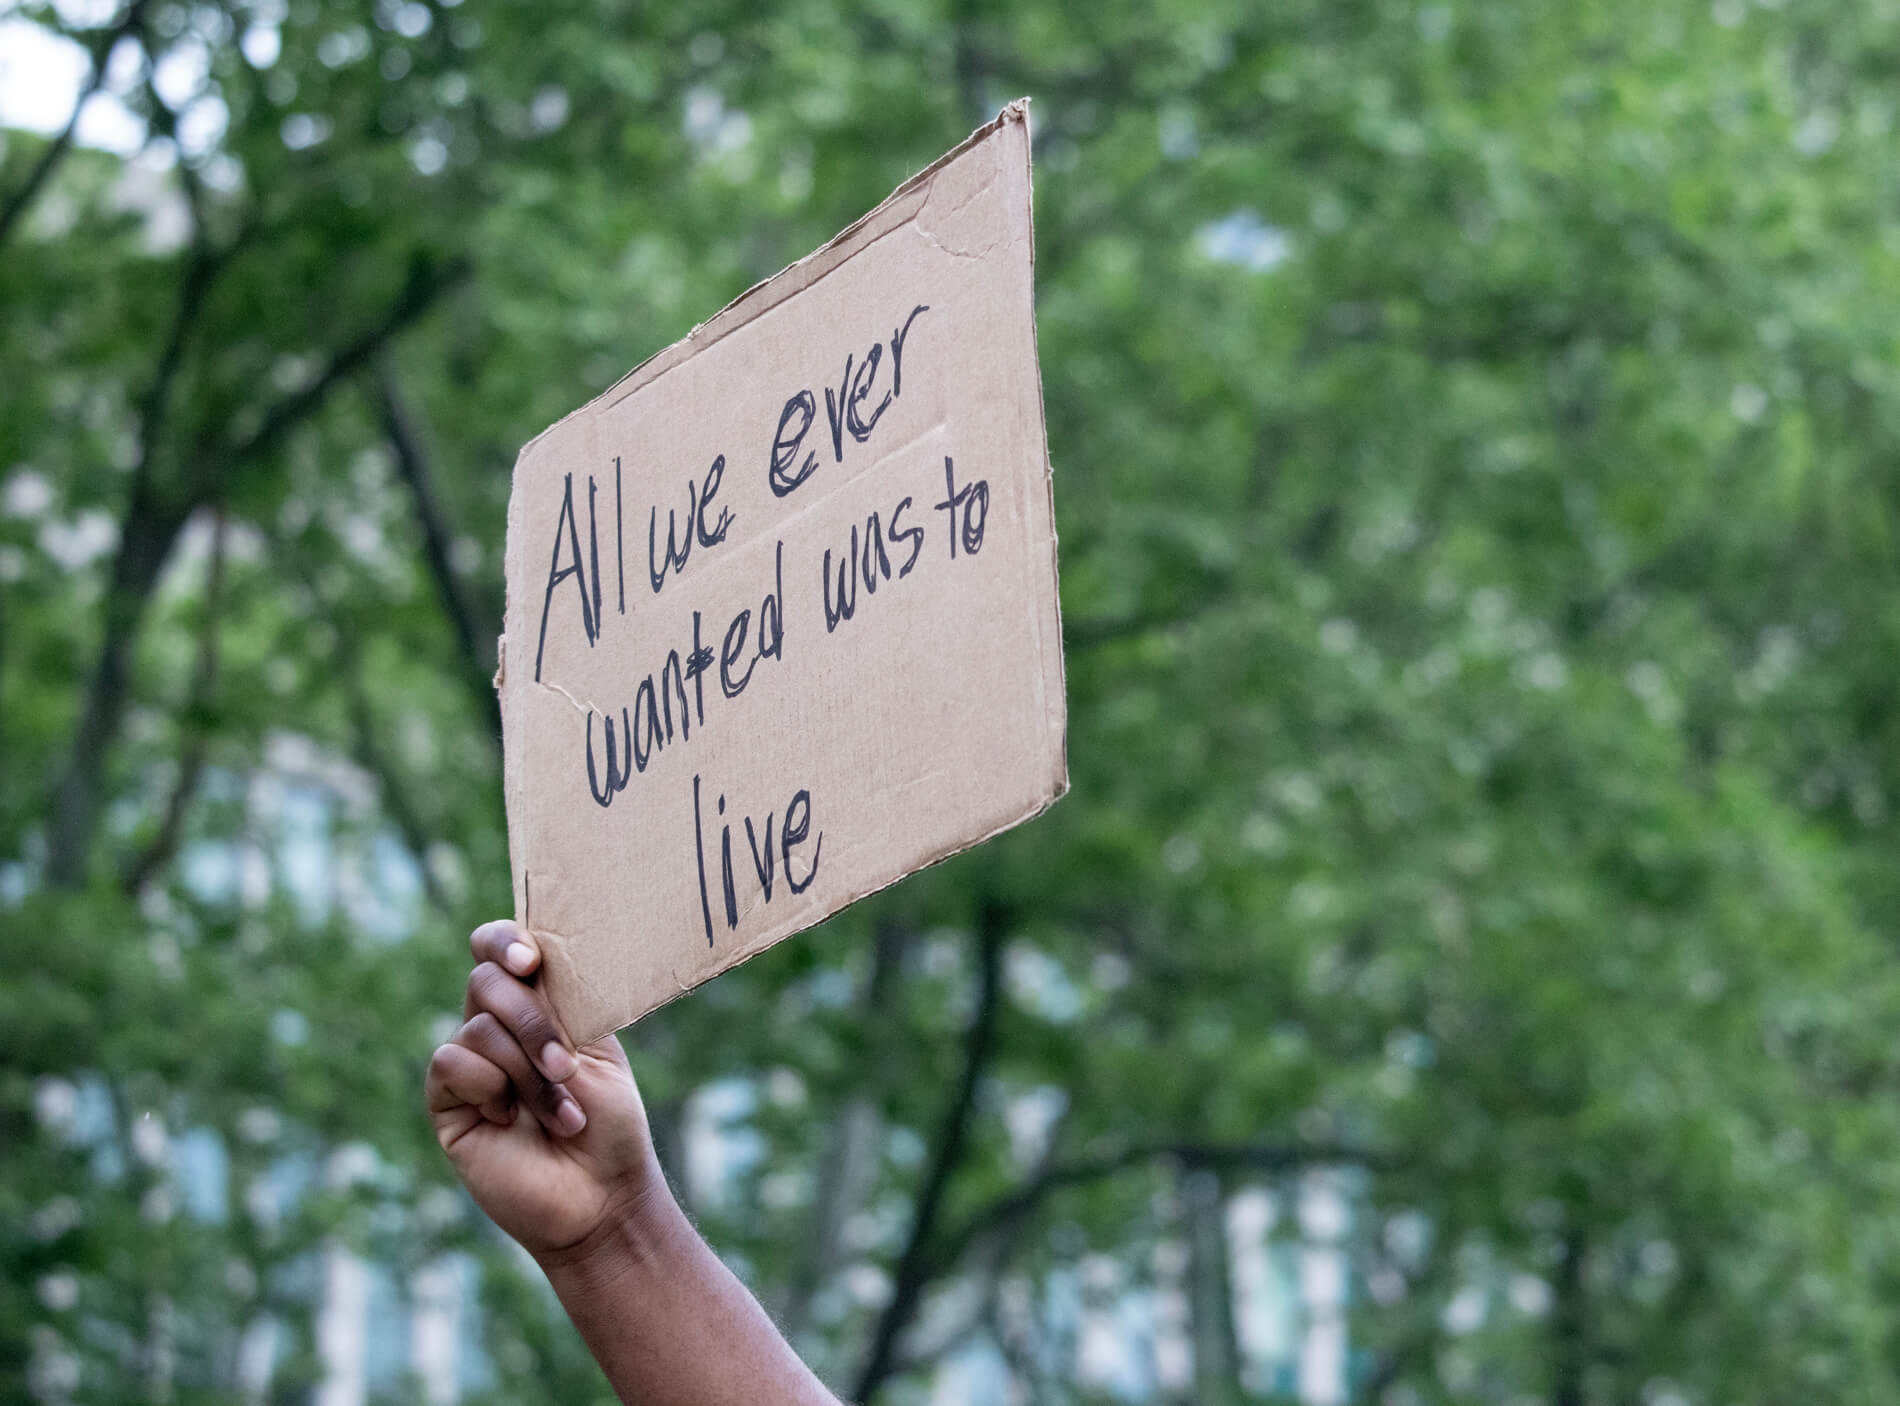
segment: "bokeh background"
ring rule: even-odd
[[[539,1281],[458,1192],[419,1107],[422,1064],[457,1012],[470,926],[510,909],[493,673],[508,473],[522,441],[862,212],[1015,95],[1034,98],[1040,342],[1061,541],[1074,793],[1041,821],[887,892],[657,1014],[626,1035],[671,1176],[705,1232],[840,1391],[881,1402],[1255,1402],[1637,1406],[1900,1401],[1900,828],[1900,347],[1900,5],[1769,0],[1210,0],[567,3],[563,0],[61,0],[0,15],[0,929],[0,1398],[49,1402],[584,1403],[608,1393]]]

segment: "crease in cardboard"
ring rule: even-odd
[[[547,679],[533,680],[533,686],[560,695],[578,711],[584,713],[593,713],[608,717],[612,716],[611,710],[603,708],[596,704],[579,699],[569,690],[557,682]]]
[[[938,768],[907,781],[892,789],[888,794],[892,798],[903,795],[911,791],[940,782],[949,773],[947,768]]]
[[[809,883],[814,876],[817,866],[817,860],[811,861],[804,877],[797,882]],[[792,881],[793,873],[790,862],[788,859],[785,876],[788,882]]]
[[[919,223],[914,226],[921,237],[928,243],[949,257],[956,259],[965,259],[979,261],[989,256],[999,241],[991,240],[980,248],[970,251],[959,250],[942,241]]]
[[[837,497],[888,467],[900,456],[914,450],[931,437],[948,430],[948,421],[940,421],[931,425],[907,442],[884,453],[850,476],[834,479],[823,493],[778,522],[772,531],[757,533],[738,542],[731,557],[726,558],[700,578],[701,583],[736,573],[741,569],[739,559],[746,549],[760,543],[793,537],[798,527],[833,502]]]
[[[720,553],[691,575],[682,573],[675,578],[681,588],[705,589],[739,575],[749,579],[747,554],[778,539],[790,539],[803,522],[844,492],[889,468],[896,459],[913,451],[936,434],[947,433],[951,425],[947,419],[932,422],[901,443],[877,451],[875,457],[863,458],[854,470],[839,464],[824,465],[825,469],[838,471],[830,474],[823,491],[787,516],[777,520],[770,529],[754,531],[742,537],[729,536],[722,541]],[[689,566],[699,567],[697,557]]]
[[[908,223],[927,243],[953,259],[980,261],[989,256],[1001,239],[995,236],[975,248],[961,247],[947,236],[957,223],[957,218],[973,205],[992,196],[1001,174],[1000,165],[992,160],[985,179],[956,199],[957,191],[950,192],[954,202],[940,209],[939,191],[952,184],[954,167],[944,167],[933,176],[923,203]]]

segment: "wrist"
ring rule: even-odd
[[[610,1201],[608,1208],[589,1232],[571,1245],[533,1255],[559,1296],[595,1293],[629,1273],[659,1266],[677,1252],[682,1234],[692,1235],[691,1227],[657,1166],[637,1184]]]

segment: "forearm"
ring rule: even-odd
[[[756,1300],[707,1246],[661,1181],[641,1203],[614,1216],[578,1247],[542,1257],[540,1262],[560,1300],[621,1400],[646,1406],[722,1406],[766,1402],[836,1406],[835,1399],[796,1355]]]

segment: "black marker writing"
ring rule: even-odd
[[[849,401],[846,408],[846,427],[858,442],[866,441],[875,425],[891,401],[892,393],[887,391],[866,420],[861,413],[861,407],[874,387],[882,349],[880,345],[874,344],[868,352],[853,383]]]
[[[768,481],[774,496],[784,497],[794,490],[817,469],[816,453],[807,453],[803,462],[795,473],[787,472],[797,459],[799,450],[815,416],[815,400],[809,390],[801,390],[787,401],[782,410],[770,458]],[[787,426],[796,416],[800,422],[788,435]]]
[[[676,576],[684,570],[696,542],[702,549],[709,549],[724,541],[736,515],[722,507],[716,521],[709,527],[707,522],[713,499],[721,487],[726,460],[723,454],[716,457],[701,483],[688,479],[688,507],[682,532],[675,509],[669,507],[668,539],[663,555],[657,543],[657,504],[650,511],[649,536],[649,577],[654,594],[662,590],[669,568]]]
[[[590,525],[590,569],[592,576],[592,610],[597,635],[600,629],[602,617],[596,505],[597,487],[594,477],[590,474],[588,478],[588,505]]]
[[[904,516],[915,500],[907,494],[886,515],[876,510],[868,514],[861,528],[853,524],[843,558],[834,566],[832,548],[825,549],[821,563],[821,586],[827,635],[855,617],[865,597],[875,596],[882,584],[909,576],[924,549],[925,529],[917,523],[905,524]],[[961,530],[965,541],[980,545],[987,504],[987,485],[975,484],[957,489],[953,477],[946,477],[951,509],[965,509],[962,524],[952,519],[952,557],[956,550],[955,537]],[[894,564],[890,548],[908,546],[901,564]],[[953,472],[946,456],[946,475]]]
[[[894,330],[891,341],[893,368],[893,395],[901,395],[902,358],[906,339],[909,334],[911,325],[919,315],[929,310],[928,305],[917,305],[908,316],[902,326]]]
[[[989,501],[987,480],[978,480],[960,489],[956,488],[953,460],[946,454],[944,461],[947,499],[934,505],[936,509],[948,513],[950,520],[950,557],[955,560],[959,537],[967,554],[974,555],[981,549]],[[962,512],[961,526],[958,522],[959,508]]]
[[[701,777],[695,773],[693,781],[694,831],[696,854],[696,865],[706,938],[709,947],[713,946],[714,940],[710,909],[706,887],[700,804]]]
[[[722,826],[721,842],[723,895],[728,928],[736,928],[739,916],[735,888],[735,880],[732,865],[730,823]],[[725,811],[725,797],[721,793],[717,803],[718,812],[723,815]]]
[[[765,899],[769,904],[772,897],[774,878],[773,832],[774,818],[769,812],[765,819],[765,832],[764,847],[762,856],[752,817],[745,817],[745,826],[755,872]]]
[[[833,578],[830,548],[825,549],[821,571],[827,634],[832,633],[840,623],[850,620],[855,613],[857,590],[857,576],[856,565],[859,547],[858,528],[852,525],[849,551],[836,569],[837,592],[835,608],[831,589]]]
[[[601,807],[608,807],[617,793],[625,788],[632,772],[632,731],[625,708],[621,715],[621,751],[617,764],[615,724],[610,714],[603,718],[606,779],[604,785],[597,776],[593,740],[594,711],[590,709],[587,714],[586,733],[586,758],[590,792]]]
[[[923,529],[918,526],[903,528],[899,526],[902,513],[912,504],[913,500],[908,494],[894,508],[891,515],[891,538],[893,542],[908,541],[911,549],[910,554],[898,572],[899,580],[908,575],[914,567],[923,549],[924,537]]]
[[[837,386],[824,385],[826,415],[835,462],[843,462],[847,434],[853,442],[864,443],[893,400],[901,397],[903,352],[913,323],[930,306],[919,304],[893,332],[890,341],[891,388],[866,408],[877,388],[878,373],[883,360],[884,344],[874,342],[861,359],[848,352]],[[768,460],[768,483],[775,496],[786,497],[810,477],[818,467],[817,453],[803,448],[816,416],[816,398],[810,389],[801,389],[783,403]]]
[[[653,592],[657,594],[662,589],[669,566],[676,574],[683,569],[689,558],[694,538],[694,520],[698,505],[697,486],[689,479],[688,509],[683,539],[677,537],[675,511],[669,507],[669,522],[668,539],[664,556],[657,556],[657,505],[652,508],[650,515],[649,544],[649,576]]]
[[[774,900],[775,870],[783,873],[785,884],[794,896],[803,893],[816,881],[822,854],[822,832],[812,832],[813,806],[810,790],[801,788],[792,794],[781,815],[775,816],[768,810],[764,818],[764,842],[761,848],[757,822],[750,814],[742,817],[752,857],[753,873],[762,902],[769,904]],[[730,819],[718,822],[719,885],[727,930],[736,929],[740,921],[739,874],[732,863],[733,823]],[[710,883],[706,866],[707,838],[705,834],[701,776],[693,777],[693,809],[696,867],[703,922],[709,946],[715,942]],[[810,840],[809,866],[802,881],[795,876],[796,850]],[[716,815],[724,817],[728,799],[722,791],[716,798]],[[776,852],[773,843],[774,821],[778,829]]]
[[[565,476],[564,496],[557,521],[549,574],[540,625],[535,672],[536,681],[540,681],[545,644],[549,609],[557,586],[570,576],[575,577],[579,588],[584,631],[591,646],[597,637],[597,624],[592,609],[583,568],[572,499],[572,473]],[[563,524],[566,528],[572,564],[564,568],[560,566]]]
[[[703,548],[710,549],[725,540],[729,528],[734,520],[734,514],[722,507],[712,530],[708,530],[706,520],[713,501],[722,483],[726,460],[721,453],[715,459],[704,478],[700,496],[696,534],[699,545]]]
[[[702,610],[691,611],[691,639],[660,654],[658,671],[640,675],[634,685],[631,705],[621,707],[618,729],[611,709],[602,712],[602,753],[597,754],[594,739],[594,710],[588,710],[584,741],[590,793],[603,808],[666,747],[691,741],[695,728],[706,724],[706,678],[717,668],[722,695],[736,700],[746,689],[761,661],[782,659],[784,646],[784,543],[775,547],[774,575],[757,608],[740,610],[725,627],[718,652],[710,643]]]
[[[814,837],[809,872],[802,883],[793,877],[792,852],[795,845],[803,843],[809,833],[811,816],[811,798],[808,790],[802,789],[795,793],[787,807],[781,829],[781,845],[783,865],[787,883],[794,895],[803,893],[816,880],[822,845],[822,831]]]
[[[830,385],[825,388],[827,416],[831,431],[835,461],[842,462],[843,454],[843,438],[847,388],[850,382],[854,356],[848,353],[838,392],[835,398]]]

